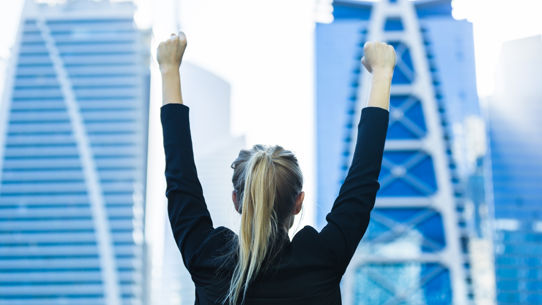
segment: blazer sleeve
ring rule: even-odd
[[[343,274],[368,226],[371,211],[374,206],[377,192],[380,187],[378,179],[380,173],[385,141],[389,120],[389,111],[378,107],[365,107],[362,111],[358,129],[357,140],[351,166],[330,212],[326,217],[327,223],[319,234],[319,238],[329,251],[338,265],[339,269]]]
[[[160,114],[163,132],[163,142],[166,161],[165,169],[166,185],[166,195],[168,202],[168,215],[175,240],[182,255],[184,264],[189,271],[200,247],[213,230],[213,224],[203,196],[202,188],[198,178],[194,159],[189,120],[189,107],[183,104],[170,103],[162,106]]]

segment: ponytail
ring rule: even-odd
[[[278,242],[281,235],[287,235],[287,230],[293,222],[293,211],[297,195],[302,191],[303,178],[295,156],[292,152],[277,145],[269,147],[257,144],[250,150],[241,150],[238,157],[232,164],[234,171],[232,180],[239,204],[239,213],[241,213],[241,225],[239,235],[234,242],[231,252],[232,257],[236,254],[237,258],[228,290],[223,303],[228,301],[228,305],[237,305],[240,298],[244,302],[249,285],[257,276],[261,272],[264,261],[271,260],[277,253],[282,244]]]
[[[272,158],[264,151],[259,151],[252,156],[247,165],[244,189],[244,193],[240,207],[242,208],[241,221],[241,229],[239,235],[239,259],[233,274],[228,295],[230,305],[236,305],[242,291],[244,300],[248,286],[251,281],[257,274],[268,251],[268,246],[271,244],[273,237],[277,235],[278,228],[277,221],[277,216],[274,209],[276,188],[275,175],[275,168]]]

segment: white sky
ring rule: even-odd
[[[481,96],[490,95],[493,91],[494,73],[500,48],[503,41],[541,34],[542,30],[542,0],[454,0],[454,18],[466,18],[473,23],[474,29],[477,80],[478,90]],[[208,24],[201,32],[210,33],[223,27],[230,28],[240,28],[242,22],[250,21],[254,30],[261,28],[263,23],[285,27],[295,28],[304,25],[294,18],[282,18],[281,15],[288,15],[288,11],[292,11],[291,7],[295,2],[257,0],[249,1],[231,0],[233,1],[180,0],[190,5],[200,7],[195,11],[188,11],[185,16],[196,16],[223,10],[225,14],[217,20],[222,24]],[[0,1],[0,25],[2,32],[0,39],[0,59],[3,63],[9,55],[9,51],[14,39],[23,0]],[[173,0],[153,0],[151,5],[151,0],[135,0],[146,7],[141,13],[140,19],[148,21],[157,18],[150,16],[150,11],[156,11],[155,7],[169,8],[170,15],[162,19],[161,23],[168,19],[173,20]],[[237,78],[241,78],[244,71],[232,77],[227,64],[214,66],[217,59],[223,62],[223,58],[210,58],[208,54],[202,54],[198,61],[220,74],[227,75],[232,85],[236,86]],[[252,50],[245,45],[252,44],[247,38],[248,30],[232,32],[227,39],[232,39],[236,44],[229,47],[241,50]],[[273,66],[272,62],[280,62],[283,56],[288,58],[288,51],[266,58],[268,66]],[[259,16],[262,9],[270,9],[269,18],[250,20],[250,16]],[[155,29],[156,33],[166,33],[172,26],[162,25]],[[249,94],[238,93],[237,101],[248,98]],[[190,40],[198,40],[204,44],[209,44],[205,39],[192,36]],[[234,131],[242,133],[243,126],[234,126]],[[297,1],[308,7],[311,0]],[[287,47],[286,41],[281,41],[282,45]],[[251,33],[249,37],[254,37],[256,33]],[[241,90],[251,90],[244,86]],[[264,65],[259,70],[263,73]],[[194,60],[199,56],[192,56]],[[208,7],[217,7],[213,10]],[[243,10],[237,9],[242,6]]]
[[[179,12],[178,17],[181,28],[187,35],[188,45],[183,60],[196,64],[216,74],[231,85],[231,132],[235,135],[245,135],[247,148],[256,143],[269,144],[278,144],[292,151],[297,155],[304,178],[305,203],[301,219],[293,228],[301,228],[307,224],[314,224],[315,178],[314,126],[313,41],[314,20],[313,0],[274,0],[270,1],[238,0],[184,0],[176,7],[173,0],[154,1],[148,0],[137,0],[141,8],[136,20],[142,24],[154,24],[153,51],[159,40],[168,37],[171,32],[176,30],[175,11]],[[186,104],[206,102],[184,100]],[[153,96],[160,96],[158,87]],[[181,65],[181,78],[183,69]]]
[[[454,0],[453,4],[454,8],[453,14],[455,18],[461,19],[466,18],[473,23],[477,80],[478,92],[480,96],[487,96],[492,94],[494,90],[494,75],[497,64],[501,46],[504,41],[542,34],[542,0]]]

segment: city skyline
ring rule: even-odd
[[[505,25],[494,26],[492,37],[479,37],[496,21],[482,14],[478,1],[438,0],[334,1],[332,12],[328,0],[305,0],[292,3],[281,0],[250,4],[235,0],[230,3],[166,0],[151,6],[151,0],[117,1],[76,0],[58,4],[28,4],[19,19],[14,12],[1,22],[18,22],[0,41],[2,106],[0,114],[0,304],[33,304],[80,303],[177,305],[194,302],[193,286],[172,237],[166,210],[163,151],[159,124],[160,86],[154,52],[157,42],[179,25],[188,33],[188,50],[181,68],[183,95],[191,110],[195,156],[204,191],[214,223],[238,230],[238,219],[231,202],[231,164],[240,149],[259,143],[280,144],[298,155],[305,180],[305,208],[290,232],[291,237],[305,224],[321,227],[351,160],[356,120],[368,94],[368,77],[360,63],[364,41],[386,40],[394,46],[399,57],[392,88],[390,125],[376,205],[369,228],[342,282],[344,304],[408,302],[435,304],[537,304],[540,300],[540,261],[535,258],[542,229],[536,204],[540,194],[536,148],[540,145],[536,133],[537,68],[541,65],[535,54],[542,49],[542,34],[506,42],[501,53],[500,44],[507,39],[536,32],[535,23],[527,30],[531,15],[498,36]],[[503,1],[495,2],[496,14],[509,7],[511,24],[518,12]],[[488,86],[491,70],[496,68],[495,83]],[[381,271],[396,281],[379,278]],[[245,9],[252,14],[235,15]]]
[[[3,93],[0,132],[0,240],[0,304],[104,304],[113,305],[146,303],[147,292],[144,235],[147,150],[147,125],[149,86],[148,51],[148,34],[133,27],[134,6],[129,3],[81,2],[71,5],[50,6],[27,1],[18,34]]]

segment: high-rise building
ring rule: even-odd
[[[472,287],[469,250],[470,220],[465,207],[474,203],[468,197],[463,177],[468,177],[469,163],[462,152],[464,140],[456,132],[466,126],[465,117],[480,118],[475,82],[472,26],[468,21],[452,19],[451,0],[415,1],[402,0],[362,1],[333,1],[333,21],[329,23],[318,23],[316,28],[317,118],[317,155],[318,223],[323,225],[345,177],[351,161],[360,113],[368,97],[371,76],[361,65],[365,41],[385,41],[394,46],[397,54],[397,62],[391,88],[390,123],[379,182],[381,186],[368,230],[342,279],[343,304],[470,304],[478,297]]]
[[[18,305],[29,304],[103,304],[112,305],[145,303],[145,249],[143,241],[144,206],[147,156],[147,137],[149,74],[148,32],[142,31],[134,25],[134,4],[123,2],[73,0],[54,5],[27,1],[23,14],[6,81],[0,116],[0,304]]]
[[[183,62],[181,69],[183,100],[190,109],[190,121],[195,161],[205,200],[215,227],[225,226],[236,232],[240,225],[240,217],[235,210],[231,199],[233,170],[230,166],[237,157],[240,150],[245,148],[245,136],[235,136],[231,134],[230,103],[231,88],[228,82],[207,70],[190,62]],[[195,299],[195,288],[190,275],[183,264],[181,254],[173,236],[169,221],[166,216],[163,255],[161,259],[161,268],[160,283],[152,304],[163,305],[170,305],[193,304]]]
[[[542,156],[541,152],[542,144],[541,122],[539,117],[542,110],[541,68],[542,36],[537,36],[506,42],[503,46],[497,72],[497,80],[494,96],[487,102],[488,127],[489,134],[495,235],[495,267],[498,304],[542,304]]]

